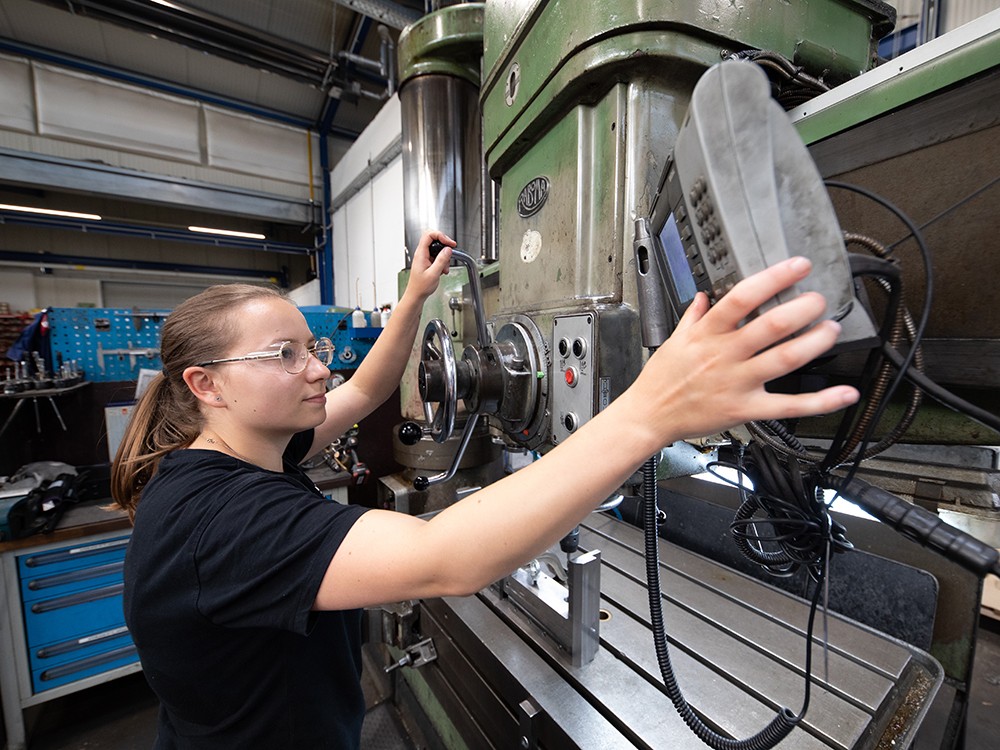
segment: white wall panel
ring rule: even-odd
[[[347,208],[345,205],[332,215],[333,274],[334,278],[333,304],[344,307],[353,306],[350,277],[347,216]]]
[[[313,132],[240,113],[231,112],[194,101],[12,56],[0,56],[0,147],[169,175],[299,198],[318,198],[322,172],[319,163],[319,137]]]
[[[119,281],[101,280],[102,307],[115,308],[128,308],[136,306],[135,301],[142,300],[141,306],[143,310],[173,309],[185,300],[209,287],[215,281],[206,281],[200,284],[160,283],[145,281]]]
[[[31,69],[27,60],[0,56],[0,127],[27,132],[35,132],[35,113],[32,92]]]
[[[1000,0],[949,0],[939,4],[941,33],[946,33],[974,20],[992,11],[1000,9]],[[920,22],[925,0],[893,0],[889,4],[895,7],[897,11],[896,31]]]
[[[375,303],[375,264],[372,250],[374,237],[373,229],[372,192],[370,185],[357,193],[346,205],[348,262],[350,306],[358,306],[370,313]]]
[[[51,275],[33,276],[35,296],[39,306],[54,307],[77,307],[83,305],[97,307],[105,307],[101,296],[100,283],[98,279],[76,278],[60,275],[58,270]]]
[[[393,95],[382,107],[374,118],[331,171],[331,195],[336,196],[353,182],[356,177],[366,171],[371,160],[384,151],[401,135],[401,117],[398,95]]]
[[[374,216],[373,248],[378,305],[391,304],[394,308],[398,298],[398,272],[405,267],[405,234],[403,210],[403,181],[402,158],[398,156],[391,165],[372,180],[372,208]]]
[[[0,268],[0,301],[8,304],[12,312],[19,312],[28,311],[42,306],[36,298],[34,287],[33,272],[29,270],[16,268]]]
[[[75,139],[185,161],[199,162],[201,158],[199,105],[195,102],[172,97],[107,80],[36,64],[35,68],[39,134]]]
[[[1000,0],[963,0],[957,1],[953,0],[944,6],[944,16],[941,31],[946,32],[971,22],[988,13],[1000,9]]]
[[[224,111],[205,106],[207,157],[209,165],[263,176],[291,182],[308,183],[310,174],[308,134],[303,130]]]
[[[288,298],[296,304],[300,306],[312,306],[321,304],[321,294],[320,283],[318,279],[313,279],[308,282],[288,292]]]
[[[337,305],[354,307],[357,303],[357,287],[361,293],[362,307],[369,313],[373,305],[396,304],[398,300],[398,272],[405,267],[402,158],[398,156],[382,170],[374,174],[373,162],[399,141],[401,129],[399,98],[394,96],[387,101],[374,119],[331,171],[331,193],[335,197],[341,194],[347,195],[360,184],[361,189],[333,214],[334,242],[334,298]]]

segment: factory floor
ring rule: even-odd
[[[142,674],[137,673],[103,685],[43,704],[28,714],[30,738],[29,750],[142,750],[153,747],[158,702],[147,687]],[[973,676],[964,750],[996,750],[1000,734],[1000,622],[983,616]],[[409,750],[412,746],[403,738],[391,709],[385,703],[372,710],[367,717],[362,745],[364,750]],[[951,700],[951,692],[943,687],[922,726],[913,750],[936,750],[941,747],[941,737]]]

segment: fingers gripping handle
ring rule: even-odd
[[[464,265],[467,270],[472,297],[477,333],[477,345],[481,348],[485,348],[489,343],[489,337],[487,332],[480,280],[480,270],[476,260],[464,252],[453,248],[451,260],[452,264]],[[430,244],[429,248],[430,258],[435,259],[446,246],[438,240],[433,240]]]
[[[429,248],[429,252],[431,260],[435,260],[442,250],[444,249],[445,245],[440,241],[435,239],[430,243]]]

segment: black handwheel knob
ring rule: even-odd
[[[432,260],[436,258],[439,253],[444,249],[445,245],[441,242],[436,239],[432,240],[429,246],[429,253]]]
[[[409,421],[404,423],[400,426],[398,435],[401,442],[405,445],[412,446],[419,442],[422,436],[423,432],[420,426],[414,422]]]
[[[416,491],[425,491],[429,486],[429,481],[427,477],[423,476],[417,476],[413,481],[413,486]]]
[[[562,539],[560,541],[560,547],[563,552],[569,554],[579,550],[580,528],[578,525]]]

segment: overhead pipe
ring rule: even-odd
[[[318,129],[320,149],[320,166],[322,178],[322,248],[315,253],[317,277],[320,283],[320,299],[322,305],[332,305],[334,284],[332,224],[332,189],[330,177],[331,165],[329,152],[328,137],[340,103],[338,99],[328,98]],[[371,27],[371,19],[364,17],[358,27],[350,51],[353,55],[359,52]]]
[[[397,68],[395,44],[390,35],[386,26],[379,24],[378,31],[381,40],[380,53],[381,72],[386,79],[386,85],[385,98],[391,98],[397,89]]]

